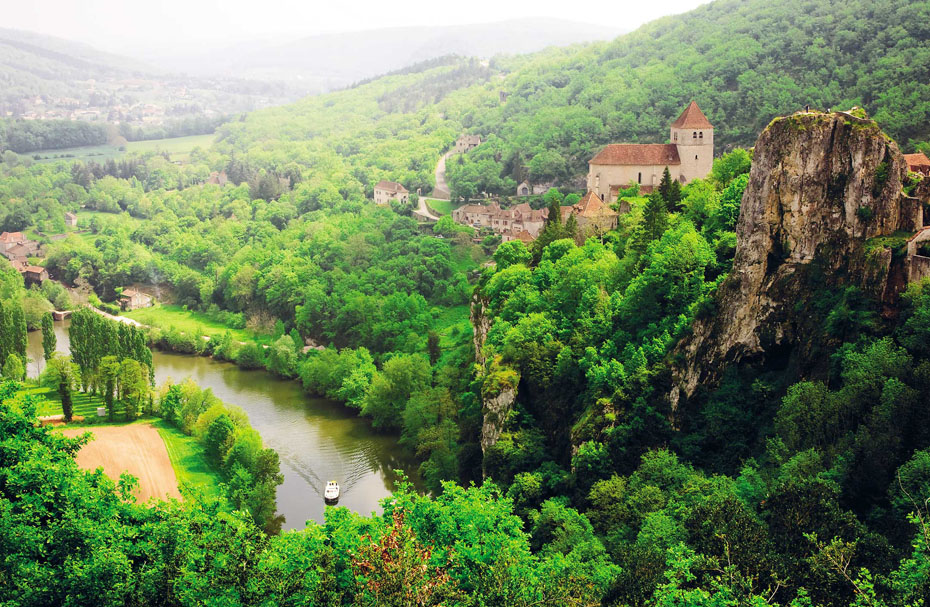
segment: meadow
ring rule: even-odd
[[[167,304],[158,304],[152,307],[123,312],[121,315],[146,325],[166,330],[172,327],[182,332],[213,338],[222,336],[228,330],[234,341],[268,341],[268,337],[260,335],[247,329],[236,329],[214,320],[204,313],[187,309],[182,306]]]
[[[71,161],[75,160],[101,162],[111,159],[117,159],[128,154],[144,154],[148,152],[162,153],[167,152],[171,160],[177,162],[186,162],[189,158],[190,152],[197,147],[207,148],[213,144],[216,135],[211,134],[130,142],[122,146],[108,144],[96,146],[86,146],[60,149],[40,150],[30,154],[37,162],[56,162],[62,160]]]

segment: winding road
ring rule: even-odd
[[[450,192],[445,179],[445,169],[446,159],[455,152],[451,150],[441,157],[438,162],[435,171],[435,186],[429,198],[448,201],[450,196]],[[434,214],[425,203],[427,196],[420,196],[419,198],[417,214],[430,220],[434,221],[438,221],[439,217]]]

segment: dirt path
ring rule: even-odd
[[[153,497],[161,499],[168,497],[181,499],[177,479],[169,458],[167,449],[162,438],[152,424],[137,424],[122,426],[104,426],[89,428],[68,428],[61,431],[65,435],[73,437],[90,430],[95,437],[77,453],[76,460],[81,468],[93,470],[101,466],[105,474],[117,482],[121,473],[127,472],[140,480],[135,494],[141,503]]]
[[[117,322],[124,323],[128,325],[133,325],[141,328],[146,326],[133,319],[127,317],[119,316],[115,316],[101,310],[90,305],[86,306],[96,313],[104,317]]]

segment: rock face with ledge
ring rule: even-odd
[[[811,359],[811,336],[822,332],[822,319],[811,311],[812,298],[819,292],[855,285],[877,300],[891,304],[906,283],[903,261],[895,260],[891,250],[869,239],[918,230],[922,225],[922,204],[902,192],[902,182],[906,177],[906,164],[897,146],[871,121],[843,112],[830,113],[800,113],[774,120],[758,138],[748,186],[743,196],[737,228],[737,246],[732,270],[715,295],[716,313],[695,321],[692,333],[680,343],[673,354],[670,401],[676,416],[680,401],[691,398],[699,387],[714,388],[727,366],[741,362],[764,363],[776,358],[803,377],[807,368],[819,363]]]

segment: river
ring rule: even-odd
[[[285,516],[284,529],[302,528],[307,520],[322,522],[324,509],[323,490],[328,480],[336,480],[342,489],[339,505],[366,515],[381,510],[378,501],[389,494],[395,479],[394,470],[401,469],[413,478],[413,462],[400,457],[395,436],[380,434],[373,431],[368,421],[336,402],[308,396],[298,382],[279,379],[264,371],[245,371],[230,363],[217,362],[210,358],[165,353],[153,351],[156,382],[159,386],[168,379],[178,382],[190,377],[202,387],[211,389],[225,403],[239,407],[247,413],[251,424],[261,435],[266,445],[278,452],[284,479],[277,492],[278,511]],[[34,378],[39,371],[36,361],[42,361],[41,331],[29,332],[29,375]],[[59,351],[68,353],[67,321],[55,323]]]

